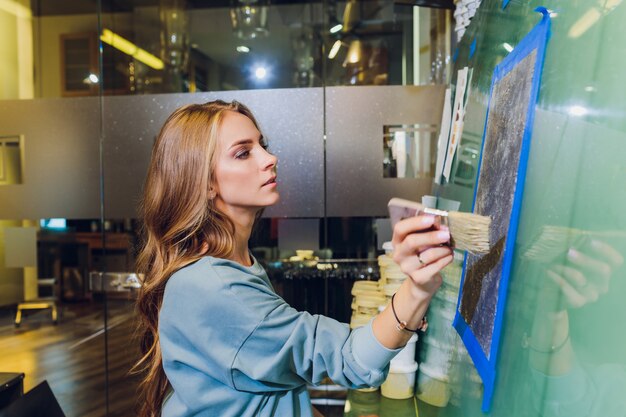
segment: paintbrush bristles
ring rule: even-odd
[[[490,252],[490,230],[491,218],[487,216],[472,213],[458,212],[451,211],[448,215],[448,223],[453,246],[458,249],[467,251],[474,254],[483,254]]]

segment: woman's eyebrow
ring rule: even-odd
[[[237,141],[232,144],[231,144],[230,148],[241,145],[247,144],[251,144],[255,143],[255,140],[253,139],[248,138],[244,139],[238,140]],[[258,141],[258,142],[262,142],[264,139],[263,135],[260,135]]]

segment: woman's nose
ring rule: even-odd
[[[266,169],[270,169],[274,168],[277,164],[278,158],[274,155],[266,151],[267,156],[266,154],[267,159],[264,162],[264,168]]]

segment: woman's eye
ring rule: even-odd
[[[250,153],[249,150],[245,150],[238,152],[235,156],[235,158],[240,159],[244,159],[248,157]]]

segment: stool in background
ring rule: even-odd
[[[15,320],[15,327],[19,327],[21,323],[23,310],[30,310],[51,309],[52,322],[56,325],[58,321],[57,299],[56,294],[56,278],[45,278],[43,279],[38,279],[38,288],[51,288],[51,296],[41,297],[23,302],[18,304]]]

